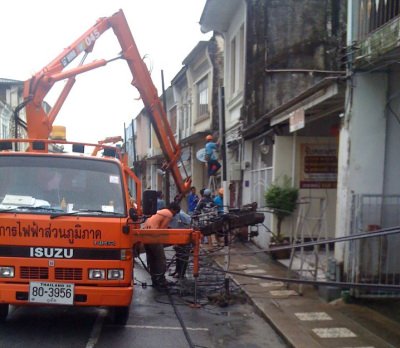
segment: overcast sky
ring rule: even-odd
[[[199,21],[206,0],[71,0],[67,1],[47,0],[11,0],[2,2],[0,25],[1,48],[0,61],[0,77],[24,81],[43,68],[87,30],[95,24],[99,17],[108,17],[122,8],[124,12],[141,55],[147,55],[146,64],[152,67],[152,78],[160,94],[161,90],[161,68],[164,72],[165,86],[169,86],[172,79],[180,70],[184,59],[200,40],[209,40],[210,34],[201,34]],[[119,60],[105,66],[78,76],[75,85],[54,124],[67,126],[67,140],[96,142],[108,136],[123,135],[123,123],[127,125],[143,107],[136,89],[130,84],[132,77],[125,61]],[[88,56],[86,63],[95,59],[108,59],[118,55],[120,48],[112,30],[109,30],[98,39],[93,53]],[[54,87],[46,99],[50,104],[54,103],[57,87]]]

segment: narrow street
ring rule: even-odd
[[[150,286],[142,287],[143,283],[150,284],[150,278],[138,262],[135,267],[135,276],[136,284],[134,297],[130,312],[130,317],[125,327],[111,324],[110,313],[107,309],[67,307],[13,307],[7,321],[0,329],[0,347],[20,348],[25,347],[39,348],[56,347],[64,348],[71,347],[93,348],[120,347],[173,347],[177,348],[194,347],[235,347],[268,347],[275,348],[286,347],[285,343],[263,319],[255,313],[254,309],[250,304],[238,302],[223,308],[209,302],[203,296],[198,298],[201,308],[191,308],[190,304],[194,301],[192,294],[183,297],[178,287],[170,289],[171,298],[174,303],[178,317],[167,293],[157,291]]]
[[[0,348],[284,348],[400,348],[400,160],[400,64],[400,0],[173,0],[70,2],[14,0],[3,2],[0,24],[3,52],[0,64]]]

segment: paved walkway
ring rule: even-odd
[[[354,348],[373,348],[400,347],[400,324],[384,315],[363,305],[347,304],[340,300],[328,303],[320,298],[317,291],[313,286],[303,285],[301,296],[298,291],[298,285],[292,284],[288,287],[282,282],[266,280],[250,276],[262,276],[287,277],[287,269],[281,264],[273,260],[265,253],[250,253],[259,250],[253,243],[238,243],[231,245],[230,270],[239,272],[246,275],[232,275],[232,280],[240,286],[258,311],[277,331],[285,339],[289,346],[301,348],[327,347]],[[217,262],[223,267],[224,257],[218,257]]]

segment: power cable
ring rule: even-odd
[[[176,305],[175,304],[173,297],[170,293],[168,288],[166,289],[169,300],[173,308],[175,314],[181,326],[186,339],[188,343],[190,348],[195,348],[195,346],[192,341],[184,321]]]

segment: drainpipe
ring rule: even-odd
[[[224,91],[224,87],[221,86],[218,91],[219,121],[221,144],[220,143],[222,158],[222,186],[224,190],[224,195],[223,199],[224,211],[228,210],[227,209],[227,201],[228,191],[227,176],[226,153],[225,124],[225,106]],[[225,292],[228,297],[230,294],[230,277],[228,273],[229,265],[229,229],[223,228],[224,242],[224,246],[223,250],[225,254],[224,261],[224,270],[226,271],[225,276],[224,282]]]
[[[167,205],[169,204],[170,200],[170,181],[169,170],[168,168],[165,172],[165,201]],[[163,97],[163,104],[165,112],[166,116],[167,114],[167,105],[165,89],[164,80],[164,74],[162,69],[161,71],[162,93]]]
[[[220,145],[222,160],[222,186],[224,190],[224,196],[223,201],[224,211],[228,205],[228,193],[227,172],[226,149],[225,126],[225,104],[224,91],[224,87],[221,86],[218,91],[218,96],[219,118],[219,127],[220,141],[221,141]]]
[[[136,161],[136,152],[135,135],[134,120],[133,118],[131,122],[132,140],[132,149],[133,165]],[[137,175],[138,173],[136,169],[137,168],[133,168],[135,169],[135,174]]]
[[[295,186],[295,182],[296,166],[296,156],[297,138],[297,132],[294,132],[293,136],[292,151],[292,171],[291,175],[292,181],[291,183],[293,187]]]

